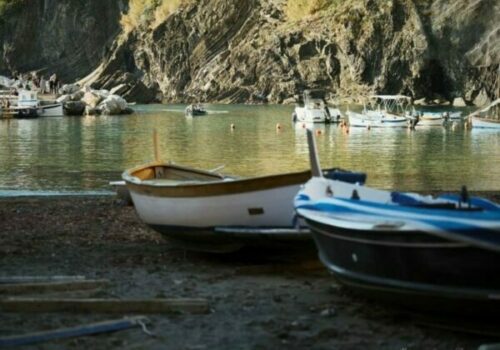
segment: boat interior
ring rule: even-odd
[[[159,164],[139,168],[131,171],[130,176],[139,180],[143,183],[154,185],[175,185],[191,183],[215,182],[227,179],[222,175],[216,173],[166,164]]]

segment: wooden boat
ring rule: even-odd
[[[414,308],[438,307],[440,311],[480,312],[500,309],[500,206],[481,198],[470,198],[465,191],[459,196],[444,196],[436,198],[410,193],[389,192],[370,188],[362,184],[328,179],[321,176],[313,138],[309,131],[313,178],[307,182],[295,199],[295,207],[298,215],[306,221],[312,232],[321,260],[340,282],[368,296]]]
[[[339,123],[342,118],[342,114],[338,108],[333,108],[326,105],[325,98],[325,93],[321,90],[304,90],[302,97],[302,101],[296,106],[292,115],[292,122],[311,123]]]
[[[190,249],[213,252],[226,252],[235,251],[246,245],[265,245],[277,246],[292,242],[310,240],[309,231],[297,227],[293,208],[293,198],[301,185],[311,177],[309,171],[242,179],[229,178],[216,173],[170,164],[155,162],[126,171],[121,175],[129,190],[139,217],[148,225],[172,240]]]
[[[204,106],[200,104],[193,104],[188,106],[187,105],[185,112],[186,116],[192,117],[197,116],[202,116],[207,114],[207,112]]]

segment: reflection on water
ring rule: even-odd
[[[109,117],[81,117],[42,118],[35,120],[0,120],[0,190],[91,191],[108,189],[108,181],[118,179],[122,170],[153,159],[152,130],[158,128],[161,153],[164,159],[199,168],[210,169],[223,165],[226,173],[245,176],[260,175],[306,169],[308,165],[306,135],[302,125],[292,125],[290,116],[293,107],[277,106],[232,106],[220,105],[208,106],[211,115],[195,118],[185,118],[183,112],[184,106],[138,106],[136,115]],[[439,127],[421,128],[413,132],[405,129],[375,129],[351,128],[349,132],[335,125],[313,127],[321,132],[317,137],[322,167],[339,167],[368,172],[368,184],[378,187],[411,190],[457,190],[464,184],[475,190],[500,190],[500,132],[475,129],[467,131],[460,127],[453,130]],[[281,123],[281,130],[276,129],[276,123]],[[235,130],[229,129],[234,122]]]

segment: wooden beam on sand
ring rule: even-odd
[[[9,346],[17,346],[40,343],[52,340],[89,335],[111,332],[137,327],[143,327],[149,320],[143,316],[138,316],[119,319],[87,324],[74,327],[64,328],[18,335],[4,337],[0,337],[0,347]]]
[[[203,314],[209,312],[209,305],[207,300],[202,298],[190,299],[192,298],[160,299],[83,299],[45,298],[8,298],[4,299],[0,299],[0,311],[7,312],[62,312],[85,313],[141,313],[151,314],[174,313],[182,313]]]
[[[0,284],[0,295],[5,294],[20,294],[37,293],[58,292],[62,292],[86,290],[92,290],[104,287],[109,285],[109,280],[103,279],[98,280],[84,280],[68,281],[41,283],[22,283],[4,284]]]
[[[72,275],[68,276],[64,275],[57,275],[53,276],[0,276],[0,284],[23,283],[47,282],[78,281],[86,280],[86,276],[76,275]]]

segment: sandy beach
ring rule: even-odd
[[[93,291],[54,294],[50,297],[137,298],[206,298],[211,306],[208,314],[149,315],[149,328],[156,336],[151,337],[138,328],[113,333],[47,342],[27,348],[45,349],[341,349],[476,349],[480,344],[495,343],[495,337],[448,330],[432,327],[419,316],[360,298],[338,285],[319,262],[313,245],[292,251],[245,250],[231,255],[213,255],[190,252],[177,248],[140,222],[133,208],[110,196],[96,197],[5,198],[0,200],[0,276],[17,276],[83,275],[91,279],[110,279],[109,287]],[[0,313],[0,337],[118,318],[124,315],[60,313]],[[499,201],[500,193],[488,193],[489,198]]]

